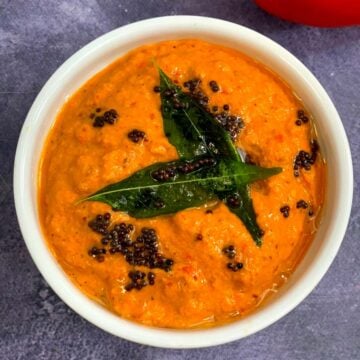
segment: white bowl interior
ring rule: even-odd
[[[282,317],[304,299],[318,283],[327,270],[336,254],[343,238],[350,214],[353,184],[352,165],[348,142],[340,119],[329,97],[318,82],[305,66],[283,48],[262,35],[241,26],[219,20],[199,17],[181,16],[152,19],[140,22],[115,30],[99,38],[83,48],[62,65],[45,85],[35,101],[24,124],[19,141],[15,161],[14,186],[16,207],[20,226],[28,248],[38,268],[54,291],[73,309],[89,321],[111,333],[136,342],[157,346],[179,348],[210,346],[238,339],[262,329]],[[120,318],[89,299],[74,286],[52,256],[47,247],[39,226],[37,203],[37,181],[39,160],[44,141],[56,117],[57,112],[69,96],[93,75],[119,57],[138,46],[159,41],[179,38],[198,38],[237,49],[263,63],[285,79],[305,103],[306,107],[315,116],[321,150],[327,160],[327,178],[326,201],[319,230],[304,258],[288,282],[264,306],[245,318],[230,324],[206,330],[174,330],[145,327]]]

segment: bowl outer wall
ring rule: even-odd
[[[94,40],[72,56],[52,75],[35,100],[24,123],[20,136],[16,153],[14,171],[14,197],[19,224],[30,254],[43,277],[62,300],[77,313],[92,323],[114,335],[143,344],[171,348],[187,348],[211,346],[237,340],[265,328],[285,315],[300,303],[315,287],[327,271],[339,248],[345,233],[351,209],[353,186],[353,175],[350,149],[344,129],[336,109],[322,86],[305,66],[285,49],[263,35],[242,26],[221,20],[194,16],[170,16],[141,21],[114,30]],[[44,141],[64,101],[88,79],[117,58],[143,44],[178,38],[198,38],[234,48],[263,63],[286,80],[303,101],[316,120],[322,152],[327,160],[328,179],[322,220],[315,238],[302,261],[287,283],[258,310],[242,319],[229,324],[209,329],[183,330],[152,328],[123,319],[88,298],[71,282],[49,250],[39,224],[37,197],[37,184],[40,156]]]

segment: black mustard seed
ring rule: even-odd
[[[209,83],[209,85],[212,91],[214,92],[218,92],[220,89],[216,81],[215,80],[211,80]]]
[[[138,143],[139,141],[144,139],[146,134],[142,131],[137,129],[134,129],[127,134],[129,135],[127,135],[130,140],[135,143]]]

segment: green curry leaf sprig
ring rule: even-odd
[[[176,148],[180,158],[190,158],[202,153],[209,153],[214,156],[227,158],[239,162],[243,162],[231,138],[230,134],[223,129],[215,119],[213,115],[197,102],[196,99],[185,93],[175,84],[171,80],[161,69],[159,69],[162,109],[164,128],[165,133],[169,140]],[[238,182],[236,189],[236,193],[225,191],[217,194],[226,204],[229,197],[235,196],[239,198],[239,206],[229,207],[230,211],[234,213],[240,218],[258,246],[261,246],[263,232],[256,220],[256,216],[248,185]]]
[[[212,114],[203,107],[195,98],[181,90],[163,71],[159,68],[161,96],[161,103],[164,131],[170,143],[175,146],[179,156],[180,160],[164,163],[156,163],[137,172],[122,181],[105,187],[83,200],[105,202],[115,210],[124,211],[137,218],[145,218],[174,213],[189,208],[197,207],[207,203],[221,200],[241,219],[257,245],[261,245],[262,231],[257,223],[252,201],[249,192],[249,184],[255,181],[262,180],[281,172],[282,168],[265,168],[244,164],[228,132],[221,127]]]

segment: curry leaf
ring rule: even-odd
[[[83,200],[99,201],[107,203],[115,210],[127,211],[131,216],[142,218],[174,213],[187,208],[196,207],[218,199],[216,193],[236,192],[237,184],[245,184],[267,178],[279,172],[279,168],[263,168],[247,165],[239,162],[228,160],[219,160],[215,165],[205,166],[198,170],[187,174],[180,173],[179,169],[185,162],[180,160],[174,162],[154,164],[135,173],[131,176],[117,183],[108,186]],[[173,168],[174,177],[165,182],[160,182],[154,179],[154,173],[159,170]]]
[[[176,148],[178,153],[181,158],[190,158],[205,152],[212,155],[226,157],[242,163],[242,160],[233,143],[230,136],[216,121],[213,116],[194,99],[179,88],[172,81],[160,68],[159,70],[163,119],[165,133],[169,140]],[[260,246],[262,242],[261,238],[263,233],[256,220],[256,216],[248,185],[238,182],[236,189],[236,193],[240,200],[240,207],[236,208],[229,208],[231,212],[235,213],[242,221],[257,245]],[[226,204],[227,197],[235,194],[231,192],[227,191],[218,194]],[[175,107],[175,101],[183,105],[178,108]],[[175,94],[175,96],[168,96],[168,94]]]
[[[195,98],[184,92],[159,68],[162,110],[164,130],[171,144],[175,146],[181,160],[165,163],[158,163],[150,166],[117,183],[107,186],[83,200],[106,202],[114,209],[128,212],[131,216],[142,218],[174,213],[187,208],[196,207],[212,201],[221,200],[230,205],[229,209],[241,219],[252,236],[257,245],[261,245],[261,238],[262,232],[256,221],[256,217],[249,191],[248,184],[254,181],[265,179],[280,172],[281,168],[263,168],[244,164],[229,134],[223,129],[210,112],[205,109]],[[193,165],[203,158],[205,154],[211,162],[201,161],[203,166],[193,167],[191,171],[184,171],[184,165]],[[171,176],[167,176],[166,180],[154,175],[170,169]],[[235,204],[228,200],[237,196]]]
[[[168,95],[174,94],[184,96],[183,92],[171,81],[163,71],[159,69],[161,94],[161,106],[164,131],[170,143],[175,146],[180,158],[190,159],[208,152],[206,146],[202,133],[196,126],[190,117],[186,116],[186,113],[181,109],[176,109],[172,97]]]
[[[171,144],[175,146],[180,158],[189,159],[202,154],[208,154],[216,156],[220,155],[224,157],[235,159],[241,159],[232,141],[229,133],[223,129],[210,113],[205,109],[192,97],[184,92],[175,84],[171,80],[161,69],[159,69],[162,111],[164,131]]]
[[[240,201],[240,206],[236,208],[229,207],[229,210],[239,217],[245,226],[252,237],[257,246],[261,246],[262,242],[263,231],[259,226],[256,219],[256,214],[254,209],[253,202],[250,196],[249,191],[249,185],[239,185],[238,183],[235,193],[230,191],[225,191],[217,194],[225,202],[228,197],[235,195],[239,197]]]

